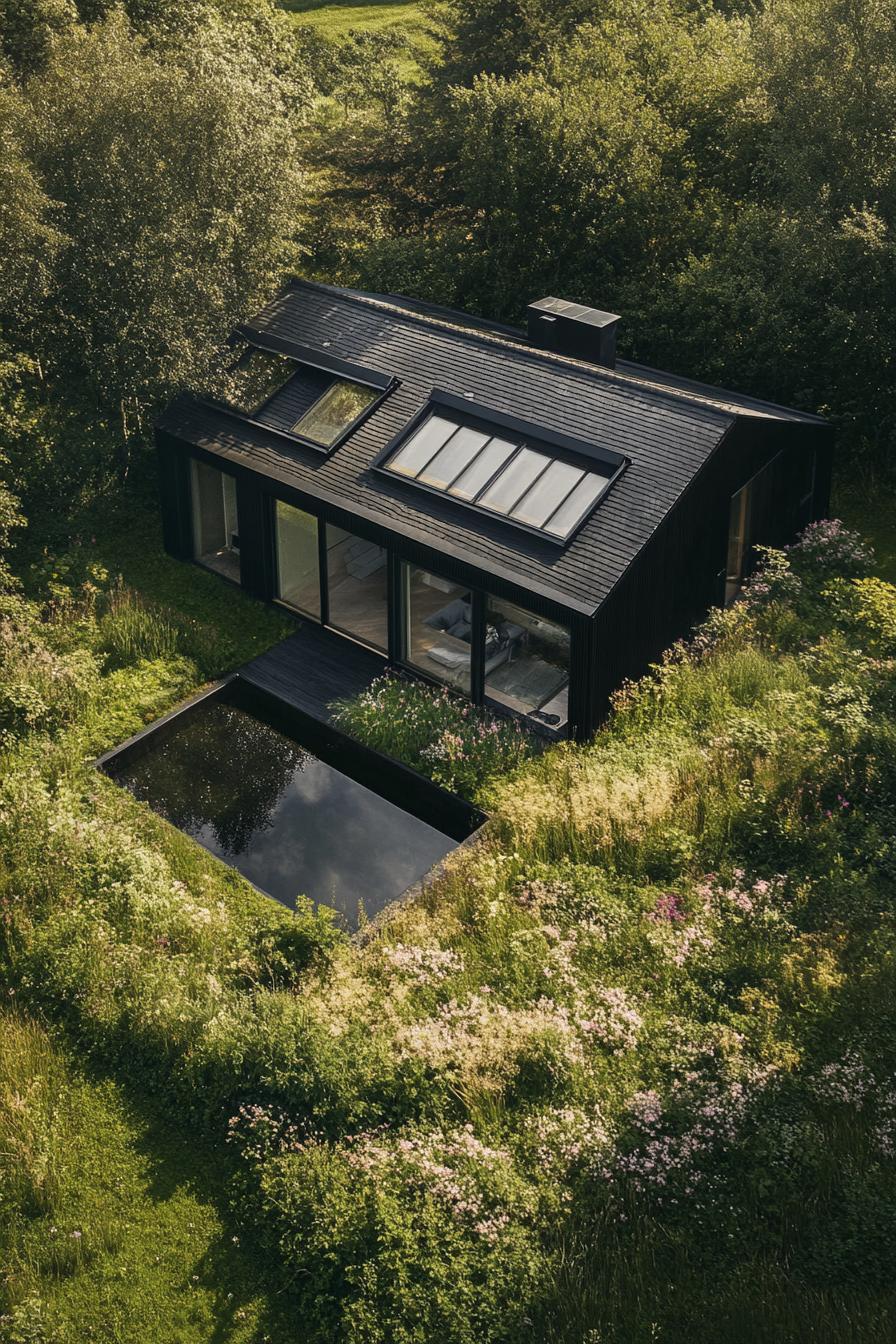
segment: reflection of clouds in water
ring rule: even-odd
[[[316,759],[292,781],[275,808],[269,827],[253,837],[245,851],[236,860],[236,866],[257,885],[291,905],[298,892],[335,908],[354,921],[360,901],[370,915],[402,892],[455,846],[453,840]]]
[[[284,735],[237,707],[209,702],[188,714],[178,731],[118,774],[119,781],[261,888],[291,907],[300,893],[340,911],[354,924],[360,902],[371,916],[410,886],[455,846],[453,840],[312,755]]]

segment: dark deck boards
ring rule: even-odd
[[[386,658],[311,623],[303,623],[294,634],[239,669],[239,677],[323,723],[330,722],[333,716],[329,706],[334,701],[360,693],[386,669]]]

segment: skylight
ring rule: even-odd
[[[580,466],[558,456],[541,444],[533,448],[513,435],[490,434],[486,428],[475,428],[432,412],[382,465],[388,472],[413,481],[426,488],[541,533],[554,541],[566,542],[602,496],[616,470],[608,465],[595,469],[594,465]]]
[[[295,371],[296,363],[285,355],[254,347],[248,347],[226,372],[226,400],[239,412],[246,415],[253,415],[277,392]]]
[[[292,427],[291,432],[324,447],[330,447],[381,394],[380,390],[348,380],[336,379]]]

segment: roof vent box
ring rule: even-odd
[[[613,368],[616,361],[616,333],[619,316],[565,300],[549,297],[531,303],[527,310],[527,330],[530,343],[546,350]]]

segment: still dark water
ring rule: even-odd
[[[287,736],[239,707],[210,698],[182,716],[176,727],[136,758],[106,767],[115,780],[268,893],[292,908],[299,893],[339,911],[351,927],[356,926],[359,902],[370,917],[456,847],[456,841],[311,753]]]

